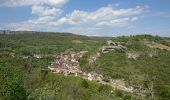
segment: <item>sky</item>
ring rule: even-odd
[[[0,30],[28,31],[37,31],[60,32],[68,32],[82,35],[95,36],[113,36],[128,35],[145,34],[149,34],[163,36],[170,36],[170,0],[0,0]]]

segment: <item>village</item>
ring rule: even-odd
[[[79,59],[88,51],[72,52],[74,51],[67,53],[69,54],[61,53],[59,55],[58,54],[56,58],[58,58],[55,61],[51,62],[51,65],[47,67],[54,73],[58,73],[62,74],[66,76],[70,75],[75,76],[79,76],[85,79],[90,80],[94,80],[101,81],[102,79],[102,75],[100,75],[96,73],[92,72],[94,73],[89,73],[83,72],[80,68],[79,63]]]
[[[78,52],[72,51],[70,51],[66,53],[64,52],[62,52],[56,55],[56,59],[52,62],[50,64],[48,67],[51,71],[51,72],[65,75],[66,76],[78,76],[83,78],[84,79],[91,81],[93,80],[97,82],[102,84],[106,84],[112,86],[114,88],[115,88],[129,92],[133,92],[133,87],[129,86],[128,87],[122,79],[113,79],[109,78],[108,81],[105,81],[103,76],[102,75],[95,72],[83,72],[80,67],[79,62],[79,61],[84,54],[88,52],[89,51],[76,51]],[[106,53],[110,51],[116,49],[114,48],[119,49],[126,50],[126,47],[125,47],[121,45],[123,43],[115,42],[108,41],[108,46],[103,46],[101,50],[100,48],[98,53],[97,51],[97,54],[93,55],[89,58],[89,63],[92,63],[96,61],[99,56],[100,58],[100,53]]]
[[[68,52],[60,52],[60,53],[56,55],[56,59],[52,62],[50,64],[48,67],[51,71],[53,73],[63,74],[65,76],[72,76],[77,77],[77,76],[87,80],[92,81],[92,80],[102,84],[106,84],[118,89],[129,92],[133,92],[135,91],[132,86],[127,85],[123,79],[116,79],[108,78],[107,81],[106,81],[104,76],[98,73],[94,72],[86,72],[82,71],[80,67],[79,62],[83,55],[87,53],[89,51],[70,51]],[[136,59],[142,55],[146,55],[150,57],[154,56],[157,54],[154,52],[146,54],[143,54],[139,52],[132,52],[128,51],[127,47],[126,47],[124,42],[113,42],[112,40],[108,40],[106,45],[105,45],[100,48],[99,48],[98,52],[90,56],[88,60],[89,62],[89,64],[93,64],[101,55],[102,54],[104,54],[113,51],[117,49],[122,51],[126,53],[126,57],[129,59]],[[35,55],[36,58],[40,58],[39,56]]]

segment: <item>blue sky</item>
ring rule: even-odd
[[[170,0],[0,0],[0,29],[18,30],[37,31],[43,31],[66,32],[70,32],[83,35],[108,36],[130,35],[135,34],[141,34],[145,33],[150,34],[164,36],[170,36]]]

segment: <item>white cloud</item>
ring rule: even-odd
[[[69,0],[7,0],[3,2],[2,2],[1,6],[15,7],[18,6],[25,6],[40,5],[45,5],[43,4],[57,6],[61,6],[67,3]]]
[[[132,22],[138,20],[140,18],[136,17],[133,17],[131,20]]]
[[[103,7],[93,12],[89,12],[77,10],[74,10],[71,14],[67,14],[66,16],[58,20],[58,24],[64,24],[77,25],[90,24],[88,23],[94,24],[98,26],[101,25],[105,25],[116,26],[116,23],[118,26],[127,24],[129,22],[130,24],[130,22],[138,20],[137,16],[138,16],[146,12],[147,12],[148,6],[140,7],[142,6],[136,6],[135,8],[121,9],[114,9],[110,6],[106,6],[108,7]]]
[[[109,5],[105,7],[101,7],[95,11],[85,11],[75,10],[72,12],[64,16],[59,18],[59,16],[62,12],[62,10],[58,7],[43,5],[32,5],[32,14],[38,15],[38,17],[34,19],[30,19],[30,20],[17,23],[13,23],[5,26],[9,28],[7,29],[18,30],[29,30],[48,31],[56,31],[71,32],[79,34],[88,35],[98,35],[108,30],[110,33],[111,31],[111,30],[124,27],[124,28],[128,28],[133,26],[132,23],[140,19],[141,19],[145,12],[147,12],[148,8],[147,6],[137,6],[133,8],[121,9],[116,9]]]
[[[58,23],[61,24],[71,24],[72,25],[84,23],[89,19],[88,17],[88,13],[83,11],[76,10],[71,13],[72,14],[66,15],[66,17],[64,17],[58,20]]]
[[[31,27],[34,27],[34,24],[31,24],[27,22],[22,22],[18,23],[11,23],[7,25],[4,26],[3,29],[7,29],[17,31],[29,31],[33,28]]]
[[[42,30],[46,30],[46,28],[50,26],[49,23],[53,21],[55,18],[56,17],[48,16],[42,16],[44,17],[40,17],[36,19],[32,19],[30,20],[17,23],[12,23],[7,25],[3,27],[4,29],[17,30],[17,31],[20,30],[28,30],[26,31],[33,30],[40,30],[38,29]]]
[[[32,6],[32,14],[35,14],[41,16],[50,16],[48,15],[53,16],[59,15],[64,11],[58,8],[53,8],[55,7],[51,8],[42,6],[39,6],[35,5],[37,6]]]
[[[29,23],[32,23],[38,25],[42,24],[46,24],[50,22],[55,19],[55,17],[49,16],[42,16],[44,17],[40,17],[36,19],[26,21]]]
[[[128,17],[126,18],[115,19],[108,21],[103,21],[95,24],[98,26],[124,26],[128,25],[130,18]]]
[[[0,6],[14,7],[27,6],[31,7],[32,9],[32,14],[37,15],[37,18],[26,20],[28,21],[24,21],[15,23],[11,23],[7,25],[4,26],[3,29],[20,30],[46,30],[48,28],[50,29],[52,25],[53,22],[62,14],[63,10],[60,8],[70,0],[4,0],[3,2],[2,0]]]
[[[51,24],[62,14],[63,10],[62,11],[61,6],[68,2],[70,0],[7,0],[5,1],[6,0],[2,1],[2,4],[0,4],[2,6],[13,7],[28,6],[32,8],[32,14],[37,15],[37,18],[26,20],[28,21],[24,21],[15,23],[11,23],[3,26],[3,29],[18,30],[43,30],[41,31],[45,30],[50,29],[55,25]]]
[[[103,29],[101,28],[95,28],[85,27],[87,28],[81,27],[70,27],[64,30],[61,31],[65,32],[69,32],[82,35],[93,36],[98,36],[101,34],[97,33],[93,33],[101,30]]]

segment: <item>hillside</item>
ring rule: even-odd
[[[13,34],[0,34],[0,99],[5,100],[37,100],[41,99],[46,100],[116,100],[169,100],[170,98],[170,39],[157,36],[145,35],[110,37],[92,37],[70,34],[72,33],[61,33],[39,32],[17,32]]]

